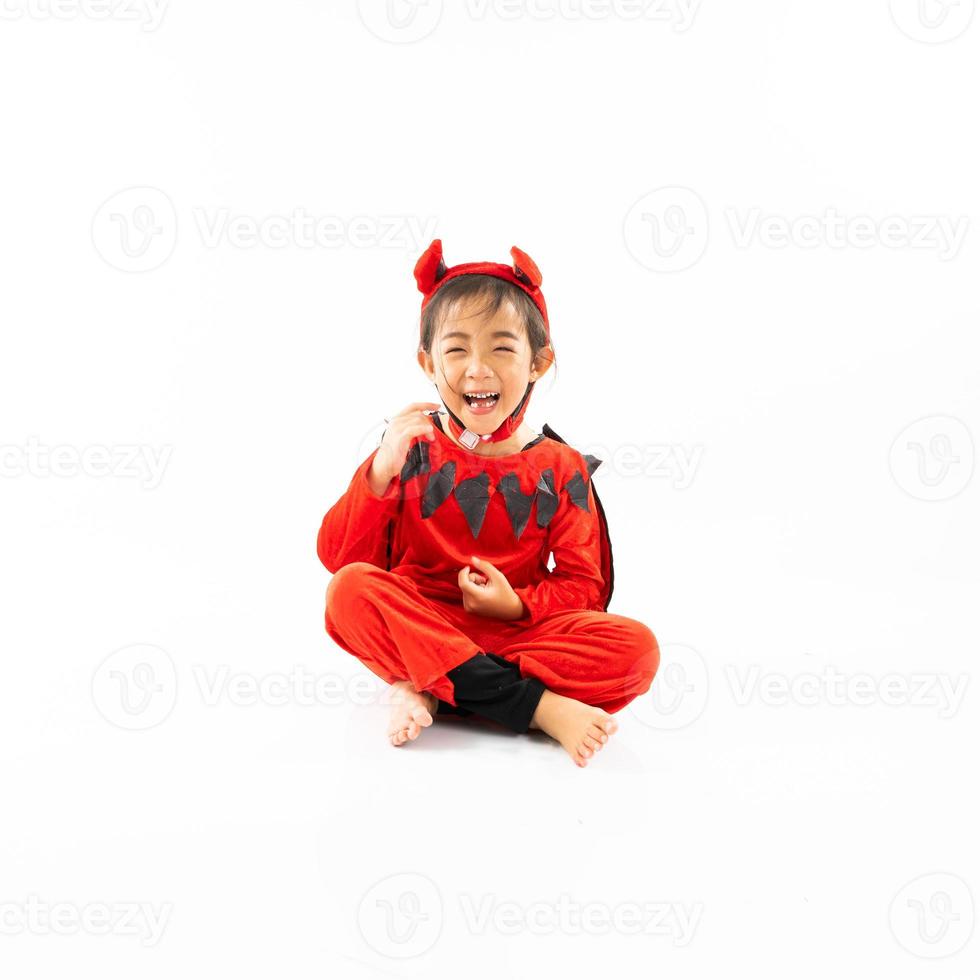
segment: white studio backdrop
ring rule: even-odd
[[[2,596],[0,962],[6,977],[209,975],[319,977],[536,976],[548,966],[574,978],[610,971],[700,978],[749,963],[756,976],[974,977],[980,964],[976,773],[980,388],[977,92],[980,36],[973,0],[723,4],[704,0],[484,0],[258,4],[209,0],[1,0],[0,592]],[[611,610],[646,622],[661,642],[662,665],[651,692],[624,711],[616,740],[584,771],[542,743],[442,730],[401,751],[386,745],[381,688],[322,629],[327,574],[314,554],[318,523],[380,438],[386,415],[436,394],[415,362],[420,298],[411,268],[434,236],[443,240],[447,263],[506,259],[516,244],[541,266],[559,367],[535,391],[527,418],[604,461],[594,477],[610,523],[617,577]]]

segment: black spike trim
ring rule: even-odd
[[[580,472],[577,472],[569,479],[563,488],[576,506],[588,513],[589,512],[588,499],[588,487]]]
[[[439,470],[430,474],[424,493],[421,508],[421,515],[423,519],[429,518],[448,497],[452,491],[455,481],[456,464],[452,461],[446,461]]]
[[[592,475],[595,471],[604,461],[591,454],[587,454],[583,457],[587,463],[588,469],[589,479],[591,479]]]
[[[427,442],[420,440],[413,444],[408,453],[403,467],[400,474],[400,482],[404,483],[416,476],[430,472],[429,448]]]
[[[558,497],[554,484],[554,471],[549,467],[541,472],[536,489],[537,513],[537,525],[542,528],[547,527],[558,508]]]
[[[489,502],[489,475],[484,472],[478,475],[460,481],[453,492],[466,519],[474,539],[478,538],[486,513]]]
[[[527,525],[529,518],[535,494],[524,494],[520,487],[518,477],[513,472],[502,477],[497,486],[498,491],[503,494],[507,512],[516,538],[519,540]]]

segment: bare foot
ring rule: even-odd
[[[618,727],[616,720],[604,710],[573,699],[558,695],[548,689],[544,691],[529,727],[540,729],[559,741],[578,766],[584,767],[592,756],[601,749]]]
[[[438,702],[434,695],[424,692],[418,692],[409,681],[396,681],[391,687],[392,710],[389,721],[388,734],[390,743],[394,746],[400,746],[408,740],[416,739],[423,728],[432,725]]]

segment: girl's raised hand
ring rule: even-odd
[[[462,593],[464,610],[487,617],[508,620],[519,618],[524,612],[523,603],[514,591],[505,575],[491,563],[472,555],[472,565],[468,565],[461,569],[458,576],[458,583]]]
[[[405,463],[409,448],[418,436],[423,435],[430,441],[436,439],[433,425],[423,410],[439,409],[439,403],[417,402],[407,406],[400,412],[391,418],[373,462],[371,470],[377,482],[387,485],[391,480],[400,473]]]

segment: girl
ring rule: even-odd
[[[550,330],[539,270],[527,254],[512,247],[513,266],[483,262],[446,267],[437,238],[417,261],[414,277],[423,296],[418,361],[438,392],[446,412],[437,403],[415,402],[390,419],[378,448],[358,467],[345,493],[325,515],[318,536],[318,557],[333,576],[327,589],[325,624],[331,638],[395,688],[388,738],[395,747],[417,738],[439,713],[478,714],[520,733],[539,728],[556,739],[582,768],[618,728],[612,715],[649,688],[660,662],[656,636],[641,622],[605,611],[612,592],[612,558],[604,516],[590,477],[601,461],[578,453],[547,426],[538,435],[522,420],[534,385],[553,363]]]

